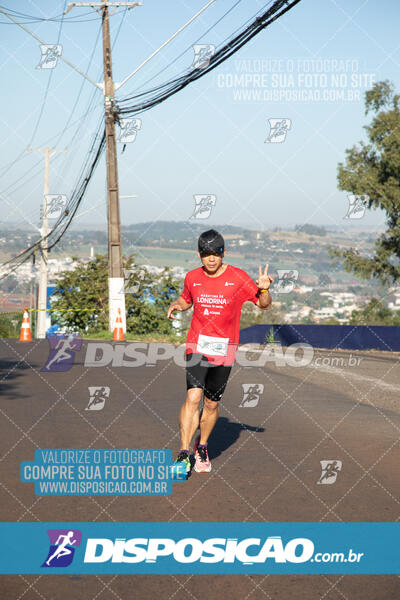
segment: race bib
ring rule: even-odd
[[[212,356],[226,356],[229,342],[229,338],[224,338],[208,336],[199,334],[197,345],[197,352],[202,354],[206,354]]]

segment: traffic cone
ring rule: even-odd
[[[23,318],[21,328],[19,341],[32,341],[32,337],[31,332],[29,316],[26,307],[24,311]]]
[[[113,336],[113,341],[125,341],[122,324],[121,311],[119,307],[118,310],[118,314],[116,320]]]

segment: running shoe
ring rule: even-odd
[[[175,473],[184,473],[188,474],[190,471],[191,466],[190,464],[190,460],[188,454],[185,452],[180,452],[171,467],[171,470],[172,474]]]
[[[199,473],[206,473],[211,471],[211,463],[208,454],[207,447],[201,446],[199,448],[198,443],[195,446],[195,461],[194,470]]]

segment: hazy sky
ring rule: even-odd
[[[122,144],[118,145],[120,193],[138,197],[121,199],[121,219],[123,224],[145,221],[188,219],[193,211],[195,194],[214,194],[217,201],[206,224],[228,224],[256,227],[305,223],[343,226],[348,204],[346,193],[337,191],[336,171],[346,149],[365,137],[363,127],[370,119],[364,115],[363,95],[374,81],[388,79],[400,88],[399,2],[395,0],[304,0],[264,31],[220,67],[142,116],[141,129],[122,155]],[[54,146],[69,151],[51,158],[50,193],[70,195],[103,110],[103,94],[61,61],[54,69],[38,69],[40,54],[39,43],[15,25],[1,24],[2,75],[1,118],[2,125],[0,183],[2,224],[25,220],[38,224],[43,188],[44,156],[36,152],[23,152],[26,147]],[[116,94],[118,98],[169,80],[190,67],[194,54],[192,43],[219,45],[267,3],[247,0],[218,0]],[[207,2],[191,0],[143,0],[142,6],[126,12],[120,8],[112,19],[114,81],[122,80]],[[63,23],[26,23],[45,43],[61,43],[63,55],[96,81],[102,81],[102,55],[99,18],[90,8],[74,8]],[[80,221],[85,227],[106,221],[104,157],[83,203]],[[65,0],[18,0],[7,5],[26,14],[47,17],[62,14]],[[288,119],[286,138],[282,143],[266,142],[270,132],[268,119]],[[383,227],[383,215],[374,211],[353,225]],[[231,11],[205,34],[231,7]]]

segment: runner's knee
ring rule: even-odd
[[[198,407],[200,403],[203,391],[201,388],[192,388],[188,390],[187,389],[186,402],[187,404],[193,407],[193,406],[197,406]]]
[[[207,410],[211,412],[217,409],[220,402],[212,400],[206,397],[204,397],[204,406]]]

